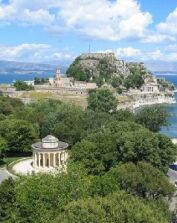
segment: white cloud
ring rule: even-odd
[[[24,12],[23,17],[23,21],[29,23],[36,25],[45,25],[43,26],[49,25],[53,23],[55,19],[55,15],[51,15],[47,10],[40,9],[36,11],[30,11],[29,9],[25,9]]]
[[[139,49],[134,48],[130,47],[126,48],[120,48],[116,49],[116,55],[119,57],[124,57],[128,58],[140,56],[141,54],[141,50]]]
[[[159,24],[158,24],[157,28],[159,31],[159,32],[163,33],[167,33],[173,35],[175,35],[176,37],[177,33],[177,24],[176,26],[177,22],[177,8],[171,13],[170,13],[166,19],[166,21]]]
[[[142,12],[138,3],[134,0],[119,0],[112,2],[105,0],[96,0],[98,1],[88,0],[83,1],[81,0],[72,0],[67,2],[63,2],[60,7],[59,18],[62,18],[65,24],[70,28],[84,34],[91,37],[108,40],[119,40],[127,38],[138,38],[142,36],[144,32],[147,27],[152,21],[152,16],[147,12]]]
[[[154,50],[144,50],[136,48],[131,47],[123,48],[119,48],[115,49],[114,52],[117,58],[129,61],[144,61],[142,62],[151,61],[167,61],[171,62],[176,61],[177,56],[177,52],[172,49],[172,46],[170,46],[166,48],[165,48],[162,50],[158,49]],[[105,52],[109,52],[114,50],[109,50],[103,51]],[[175,45],[175,46],[177,49],[177,45]],[[174,48],[174,44],[173,46]]]
[[[42,62],[61,61],[65,61],[70,60],[73,58],[71,54],[66,51],[60,51],[57,49],[56,49],[49,45],[45,44],[20,44],[22,45],[12,46],[4,46],[0,45],[0,60],[18,61],[35,62]]]
[[[150,24],[153,22],[152,15],[148,12],[142,10],[138,0],[63,0],[11,0],[5,4],[0,0],[0,27],[6,25],[17,23],[23,25],[33,25],[31,26],[40,25],[48,32],[59,34],[65,32],[70,32],[95,39],[98,39],[115,41],[127,39],[138,39],[145,43],[157,43],[175,41],[177,38],[177,8],[169,14],[165,21],[157,25],[156,29],[150,28]]]
[[[148,35],[144,36],[141,41],[145,43],[160,43],[166,41],[174,41],[177,39],[174,37],[169,35],[163,34],[161,34],[157,32],[152,33],[150,32],[149,31]]]
[[[0,3],[0,20],[3,21],[12,22],[17,21],[22,23],[26,23],[36,25],[50,26],[51,29],[58,27],[59,30],[66,29],[95,38],[109,40],[119,40],[127,38],[141,38],[144,34],[145,30],[152,21],[152,16],[147,12],[142,12],[140,6],[137,2],[137,0],[117,0],[113,1],[107,0],[95,0],[97,1],[89,0],[71,0],[67,1],[59,0],[35,0],[31,1],[27,0],[11,0],[9,4],[4,4]]]

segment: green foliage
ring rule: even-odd
[[[35,85],[39,85],[44,84],[48,82],[48,78],[45,78],[35,77],[34,80]]]
[[[115,164],[116,160],[116,146],[115,139],[114,141],[111,134],[109,131],[105,132],[100,132],[93,134],[89,136],[88,140],[84,140],[76,144],[72,149],[72,153],[71,158],[76,162],[81,162],[90,174],[100,175],[101,174],[108,170]]]
[[[66,223],[75,222],[94,222],[98,223],[103,222],[134,222],[147,222],[154,223],[158,222],[167,223],[170,217],[167,204],[164,200],[147,200],[140,199],[132,194],[138,194],[141,198],[141,190],[146,190],[148,195],[154,194],[156,199],[158,195],[164,197],[172,193],[173,188],[162,173],[149,165],[145,163],[140,163],[136,166],[132,164],[121,165],[113,169],[106,175],[93,177],[88,176],[83,167],[77,164],[69,163],[67,172],[60,172],[56,175],[42,174],[21,177],[15,182],[4,182],[0,187],[0,215],[2,222],[9,223],[9,222],[30,223],[52,223],[62,222]],[[120,188],[126,189],[126,192],[120,190]],[[158,191],[158,185],[162,189]],[[152,173],[152,178],[149,177]]]
[[[63,104],[59,104],[57,107],[55,112],[50,112],[44,119],[41,128],[41,134],[44,138],[47,134],[53,134],[61,140],[65,141],[71,144],[72,145],[81,139],[81,135],[83,132],[82,125],[83,127],[83,110],[79,107],[77,107],[73,105]]]
[[[118,158],[118,160],[123,162],[125,163],[130,161],[135,163],[139,161],[146,161],[157,167],[162,170],[162,171],[167,172],[170,163],[174,162],[177,150],[175,145],[173,144],[169,138],[164,136],[163,141],[160,140],[163,138],[163,136],[154,134],[146,129],[142,128],[134,131],[124,132],[122,133],[117,140]]]
[[[104,174],[103,176],[95,176],[91,178],[91,181],[89,189],[89,195],[93,197],[98,196],[99,196],[103,197],[113,193],[117,191],[120,191],[120,187],[118,183],[117,184],[117,179],[112,175],[114,174],[109,174],[110,171],[109,170],[108,174]]]
[[[6,151],[7,145],[7,141],[5,140],[6,139],[0,136],[0,162],[1,162],[4,155]]]
[[[48,221],[49,222],[57,216],[69,202],[77,200],[86,197],[90,179],[86,177],[86,174],[82,167],[78,166],[72,164],[68,166],[67,173],[63,172],[59,173],[55,176],[47,174],[43,174],[23,177],[17,181],[15,190],[18,207],[19,211],[15,214],[22,219],[24,219],[24,222],[41,223]]]
[[[8,97],[0,96],[0,114],[5,115],[9,115],[13,113],[18,109],[19,109],[23,107],[23,103],[18,99]]]
[[[171,198],[175,191],[175,189],[173,185],[169,183],[168,178],[158,169],[154,167],[148,163],[142,162],[138,162],[137,165],[130,163],[123,164],[112,169],[108,174],[110,176],[115,179],[120,188],[126,191],[135,195],[137,195],[143,198],[152,199],[158,199],[161,197],[167,197]]]
[[[79,62],[80,60],[79,56],[69,67],[66,72],[66,73],[68,77],[72,77],[76,80],[81,81],[89,81],[91,77],[91,74],[89,70],[85,69],[83,69]]]
[[[144,80],[142,76],[143,75],[141,75],[137,73],[130,75],[127,77],[126,78],[124,81],[124,85],[127,89],[132,88],[138,88],[138,89],[144,84]]]
[[[15,193],[15,181],[11,178],[8,179],[4,181],[0,184],[0,222],[12,222],[13,218],[13,214],[12,214],[15,210],[15,200],[16,202]]]
[[[34,87],[31,85],[29,85],[23,81],[17,81],[14,83],[14,87],[15,87],[17,91],[29,91],[34,90]]]
[[[169,114],[163,107],[159,106],[149,106],[151,107],[147,107],[143,108],[136,113],[136,119],[137,123],[141,124],[142,125],[150,130],[154,132],[156,132],[160,131],[161,127],[164,126],[168,126],[169,124],[169,120],[168,122],[169,116]]]
[[[173,162],[176,156],[176,147],[168,137],[150,131],[141,125],[137,118],[138,114],[135,115],[128,111],[116,111],[116,106],[109,108],[115,103],[109,102],[113,99],[108,92],[96,98],[93,108],[84,110],[71,104],[66,104],[59,101],[49,100],[27,105],[12,105],[12,112],[2,112],[2,117],[0,123],[0,152],[7,148],[10,153],[15,152],[24,152],[31,151],[31,145],[35,140],[48,134],[53,134],[62,140],[70,143],[71,147],[70,156],[71,158],[67,167],[67,171],[59,172],[55,175],[43,174],[39,174],[17,178],[16,182],[11,180],[7,181],[0,185],[0,221],[6,223],[18,222],[19,223],[56,223],[60,222],[67,223],[92,222],[98,223],[104,222],[157,223],[169,223],[170,215],[169,207],[167,201],[173,194],[174,188],[163,173],[167,172],[169,164]],[[110,110],[115,111],[110,114]]]
[[[113,64],[108,61],[110,60],[104,59],[100,59],[97,68],[99,72],[99,76],[103,81],[103,79],[107,82],[111,80],[113,76],[113,74],[116,72],[116,68],[114,64],[113,66]]]
[[[115,88],[119,88],[122,83],[122,79],[119,77],[113,77],[111,81],[112,86]]]
[[[38,132],[33,126],[33,125],[26,121],[13,119],[7,119],[5,120],[0,122],[0,135],[6,140],[7,144],[7,151],[10,153],[17,152],[30,152],[31,150],[31,144],[39,137]]]
[[[141,201],[137,198],[127,194],[123,192],[118,192],[107,196],[106,198],[89,199],[84,199],[68,204],[65,208],[63,212],[53,223],[59,222],[68,223],[83,223],[81,222],[88,223],[92,222],[95,223],[105,223],[107,222],[112,223],[116,222],[121,223],[128,223],[126,222],[135,223],[140,223],[144,222],[149,223],[158,223],[156,222],[163,223],[168,222],[168,217],[161,217],[162,213],[152,209],[149,205],[146,205]]]
[[[89,95],[88,102],[88,109],[90,109],[97,112],[114,112],[116,111],[118,102],[111,91],[107,89],[100,89],[92,91],[91,91]]]
[[[170,82],[165,80],[166,79],[158,79],[158,84],[159,84],[162,91],[164,91],[166,89],[173,91],[175,90],[175,86]]]
[[[114,115],[114,119],[115,117],[116,121],[129,121],[134,122],[135,121],[135,117],[133,113],[128,110],[118,110]]]

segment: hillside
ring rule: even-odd
[[[105,84],[105,83],[115,88],[121,89],[126,88],[126,89],[133,88],[140,88],[144,82],[144,81],[147,76],[151,76],[151,74],[146,68],[143,63],[129,63],[122,60],[118,60],[113,53],[92,53],[88,54],[83,54],[75,59],[75,61],[71,64],[66,73],[68,77],[73,77],[77,80],[82,81],[92,82],[96,82],[99,87]]]
[[[28,63],[12,61],[0,61],[0,74],[6,74],[13,73],[17,73],[17,74],[22,72],[24,75],[24,73],[35,72],[49,71],[53,71],[55,70],[57,66],[55,65],[44,64],[36,63]],[[63,73],[67,69],[64,67],[60,67]]]

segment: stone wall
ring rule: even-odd
[[[98,60],[103,59],[114,60],[115,58],[115,57],[114,53],[87,53],[83,54],[79,57],[84,60],[87,59],[91,58],[98,59]]]

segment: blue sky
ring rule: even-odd
[[[0,0],[0,60],[12,60],[30,62],[59,63],[67,63],[73,60],[73,58],[82,53],[87,52],[90,44],[92,52],[106,52],[113,51],[118,58],[127,60],[176,62],[177,58],[177,0],[82,0],[35,0],[31,1],[27,0]]]

